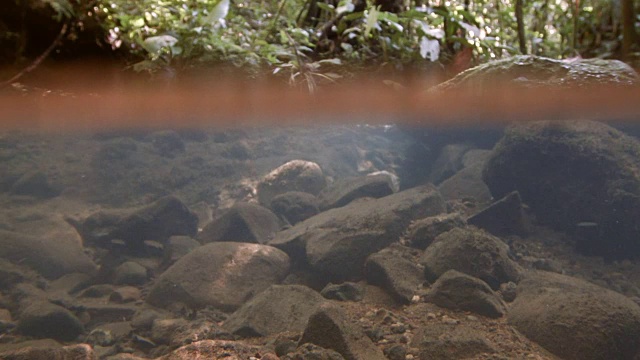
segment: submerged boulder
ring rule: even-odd
[[[63,341],[71,341],[84,332],[84,326],[76,316],[64,308],[44,301],[36,301],[31,304],[21,311],[17,329],[22,334],[38,338],[50,338]]]
[[[285,220],[290,224],[293,225],[319,213],[318,201],[315,195],[307,193],[295,191],[291,191],[274,197],[271,202],[270,207],[275,214]]]
[[[280,223],[276,215],[266,208],[256,204],[248,203],[238,203],[226,210],[207,225],[198,236],[198,240],[205,243],[220,241],[228,241],[252,243],[258,243],[262,244],[271,239],[280,228]]]
[[[455,270],[449,270],[441,276],[433,285],[426,297],[426,301],[442,307],[457,310],[468,311],[492,318],[498,318],[506,314],[506,306],[500,297],[483,281],[477,278],[466,275]]]
[[[622,295],[579,279],[559,274],[544,272],[532,272],[521,281],[517,289],[517,296],[510,309],[508,316],[509,323],[522,333],[548,350],[564,359],[577,360],[634,359],[640,347],[640,307],[630,299]]]
[[[420,260],[424,268],[425,276],[428,281],[434,281],[449,270],[455,270],[480,279],[486,282],[493,290],[497,290],[501,284],[509,281],[518,282],[522,270],[509,256],[509,246],[496,237],[478,229],[472,228],[456,228],[438,236],[435,240],[425,251]]]
[[[390,176],[385,174],[379,174],[377,175],[364,176],[353,178],[347,178],[339,180],[324,189],[318,196],[320,209],[325,210],[346,205],[352,201],[363,197],[380,198],[394,193],[393,184]]]
[[[28,266],[33,269],[46,278],[51,279],[55,279],[65,274],[77,272],[92,274],[96,272],[96,266],[90,258],[85,254],[81,245],[71,239],[60,236],[32,236],[16,232],[0,230],[0,257],[14,263]]]
[[[182,235],[195,236],[198,229],[198,218],[182,201],[173,196],[167,196],[141,208],[119,210],[99,211],[82,220],[67,218],[68,222],[74,226],[87,244],[108,247],[111,240],[123,240],[129,248],[143,248],[145,240],[153,240],[165,243],[171,235]]]
[[[457,360],[460,359],[481,358],[480,354],[491,354],[498,351],[484,335],[476,329],[461,325],[454,326],[443,324],[429,324],[431,325],[418,328],[410,344],[412,348],[417,349],[417,359]]]
[[[278,195],[291,191],[298,191],[305,192],[316,195],[325,187],[326,181],[322,170],[319,165],[313,162],[301,160],[292,160],[273,170],[262,179],[257,186],[258,199],[261,204],[268,206],[273,198]]]
[[[302,266],[308,266],[313,273],[320,275],[328,282],[341,282],[347,280],[362,280],[364,263],[368,256],[399,240],[400,236],[412,220],[439,214],[445,212],[445,204],[433,185],[426,185],[397,193],[378,199],[353,202],[343,207],[328,210],[297,224],[289,229],[279,232],[269,244],[281,249],[300,262]]]
[[[327,305],[323,305],[311,316],[300,340],[299,344],[311,343],[338,352],[347,360],[384,360],[386,359],[382,352],[370,339],[358,325],[350,323],[345,311],[335,306]]]
[[[518,191],[521,197],[541,223],[562,231],[573,232],[580,223],[596,223],[599,229],[598,249],[590,251],[592,255],[598,255],[614,258],[640,256],[640,229],[636,223],[640,215],[640,142],[604,124],[590,121],[566,121],[560,122],[542,121],[516,124],[507,129],[504,137],[497,145],[484,170],[484,179],[495,198],[500,198],[513,191]]]
[[[269,287],[283,280],[289,271],[289,257],[284,252],[269,246],[256,244],[227,242],[219,242],[205,245],[197,248],[181,258],[161,275],[151,289],[147,299],[150,304],[161,307],[169,307],[178,302],[192,308],[199,308],[210,306],[225,311],[232,311],[237,309],[246,301]]]
[[[309,318],[324,301],[323,297],[317,292],[305,286],[299,285],[273,285],[266,290],[247,302],[224,322],[224,328],[232,333],[244,337],[257,337],[270,335],[288,331],[298,332],[303,331]]]
[[[401,303],[408,304],[411,302],[414,295],[424,281],[423,271],[414,263],[402,255],[401,251],[395,251],[391,248],[386,248],[370,256],[365,263],[365,272],[368,283],[382,287],[392,296]]]

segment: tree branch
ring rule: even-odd
[[[7,86],[17,81],[18,79],[32,71],[40,65],[49,55],[61,41],[66,33],[69,27],[68,23],[64,23],[58,35],[55,39],[45,51],[28,66],[24,69],[8,80],[0,83],[0,88]]]

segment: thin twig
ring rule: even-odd
[[[6,81],[0,83],[0,88],[7,86],[15,82],[20,78],[28,73],[32,71],[39,66],[41,62],[45,60],[62,39],[66,33],[68,28],[68,23],[64,23],[57,37],[56,38],[45,51],[28,66],[10,79]]]

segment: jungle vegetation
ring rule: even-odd
[[[639,57],[638,31],[640,24],[638,0],[297,0],[8,0],[9,5],[0,18],[0,61],[10,64],[29,64],[53,45],[59,49],[76,49],[78,42],[101,48],[101,54],[112,53],[133,71],[153,73],[163,71],[178,72],[216,64],[242,69],[250,76],[275,76],[291,83],[312,87],[321,82],[335,82],[362,69],[384,69],[394,71],[435,69],[452,75],[476,64],[517,54],[534,54],[559,59],[579,57],[619,58],[633,64]]]

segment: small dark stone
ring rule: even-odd
[[[335,285],[331,283],[325,286],[321,293],[324,298],[342,301],[361,301],[363,297],[363,291],[362,287],[356,283],[346,282],[341,284]]]
[[[281,357],[287,354],[291,353],[295,351],[297,347],[297,342],[294,341],[289,339],[284,339],[276,341],[275,348],[275,352],[277,356]]]
[[[147,273],[147,269],[141,265],[135,262],[131,261],[127,261],[116,268],[115,273],[114,283],[118,285],[141,285],[147,282],[148,277]]]
[[[517,293],[516,294],[517,285],[513,282],[509,281],[511,282],[507,282],[500,285],[500,290],[499,290],[502,297],[505,302],[511,302],[515,300]]]
[[[405,360],[407,352],[406,347],[402,345],[393,345],[392,347],[386,348],[384,352],[388,359],[391,360]]]

